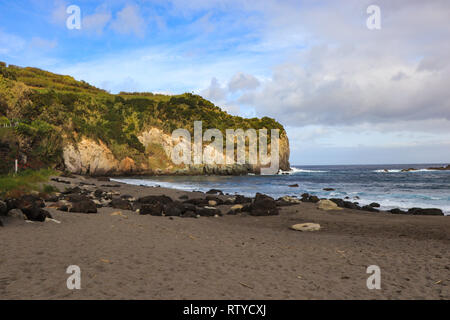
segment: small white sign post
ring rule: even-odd
[[[17,175],[18,169],[18,161],[16,158],[15,163],[15,172]]]

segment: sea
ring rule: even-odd
[[[293,165],[291,171],[275,175],[219,176],[146,176],[129,178],[118,178],[113,180],[136,185],[169,187],[189,191],[201,191],[205,192],[211,189],[220,189],[225,193],[252,196],[259,192],[276,198],[287,195],[300,197],[304,192],[323,198],[343,198],[348,197],[353,201],[357,201],[361,206],[375,202],[380,203],[382,211],[395,208],[406,209],[415,207],[428,208],[440,208],[446,215],[450,215],[450,171],[429,170],[430,167],[442,167],[448,164],[403,164],[401,165],[350,165],[328,166],[303,166]],[[414,167],[417,171],[404,172],[400,170]],[[334,189],[333,191],[325,191],[324,187]],[[299,187],[290,187],[297,184]]]

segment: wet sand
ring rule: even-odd
[[[256,217],[246,215],[193,218],[142,216],[135,212],[108,208],[99,209],[99,214],[69,213],[48,209],[59,224],[51,221],[43,223],[8,222],[0,231],[1,252],[0,257],[0,299],[450,299],[450,217],[397,215],[348,210],[338,211],[321,211],[311,202],[293,206],[280,208],[280,216]],[[138,197],[149,195],[167,195],[177,200],[183,194],[191,198],[204,197],[202,193],[191,193],[169,189],[122,185],[118,188],[100,188]],[[81,290],[69,290],[66,285],[68,265],[78,265],[81,269]],[[366,285],[368,265],[378,265],[381,269],[381,290],[369,290]],[[314,232],[299,232],[288,229],[291,225],[306,222],[320,223],[322,230]],[[75,179],[63,178],[75,183],[82,181],[100,185],[115,184],[81,177]],[[67,185],[52,183],[62,190]],[[119,210],[123,215],[110,215]],[[227,212],[228,206],[222,206],[223,212]]]

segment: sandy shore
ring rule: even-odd
[[[54,218],[62,222],[28,223],[12,222],[0,229],[1,254],[0,259],[0,299],[450,299],[450,217],[397,215],[348,210],[326,212],[317,209],[317,204],[303,203],[289,207],[282,207],[279,216],[259,217],[244,215],[191,219],[193,218],[142,216],[135,212],[106,208],[100,209],[98,214],[67,213],[49,209]],[[191,193],[168,189],[123,185],[115,188],[101,188],[138,197],[149,195],[167,195],[176,200],[183,194],[193,198],[204,197],[203,193]],[[68,291],[66,268],[70,265],[78,265],[81,269],[81,290]],[[381,290],[368,290],[366,268],[370,265],[378,265],[381,269]],[[322,230],[315,232],[299,232],[288,229],[291,225],[306,222],[320,223]],[[110,184],[78,176],[74,179],[63,178],[76,184],[80,181],[94,183],[98,186]],[[62,191],[66,185],[53,182]],[[123,215],[110,215],[120,210]],[[224,214],[230,207],[222,206]]]

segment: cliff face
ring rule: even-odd
[[[229,165],[223,164],[203,165],[175,165],[171,160],[173,148],[176,144],[169,135],[157,128],[152,128],[141,133],[138,137],[139,141],[146,147],[146,152],[141,156],[142,161],[136,162],[130,157],[126,157],[122,159],[117,159],[109,148],[101,141],[96,141],[87,138],[83,138],[77,143],[67,143],[63,149],[63,156],[65,168],[72,173],[91,175],[130,175],[147,174],[170,175],[174,174],[185,175],[218,174],[216,175],[239,175],[251,173],[260,174],[260,166],[247,164],[242,165],[236,164]],[[279,151],[279,161],[280,170],[290,170],[289,157],[290,152],[288,139],[285,135],[280,138]],[[161,152],[154,152],[155,148],[161,150]]]

